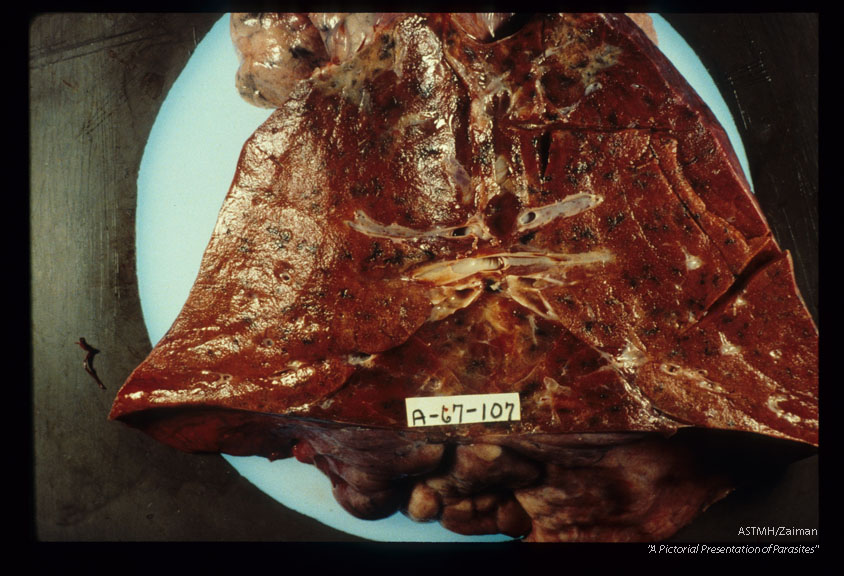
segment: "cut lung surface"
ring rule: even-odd
[[[376,519],[400,510],[417,520],[435,520],[460,533],[503,533],[534,540],[654,540],[668,537],[735,485],[732,472],[700,455],[702,431],[774,439],[788,446],[818,444],[818,332],[796,289],[789,253],[779,250],[721,127],[691,88],[635,23],[621,15],[567,14],[473,20],[463,16],[392,15],[351,21],[304,15],[276,18],[273,25],[301,40],[290,53],[299,66],[277,94],[256,93],[261,81],[245,80],[251,100],[277,108],[247,142],[190,295],[173,326],[121,388],[110,415],[182,450],[297,458],[315,465],[332,479],[335,497],[354,515]],[[506,422],[410,428],[405,413],[405,398],[518,392],[522,419]],[[247,16],[233,18],[236,41],[250,23]]]

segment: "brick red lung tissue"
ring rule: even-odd
[[[737,485],[741,442],[772,441],[779,452],[818,445],[818,333],[795,285],[790,256],[779,248],[743,175],[726,135],[704,103],[636,24],[623,15],[414,15],[248,14],[232,16],[232,37],[242,58],[235,86],[250,102],[275,109],[246,143],[190,296],[173,326],[121,388],[110,415],[180,450],[298,459],[313,464],[331,478],[336,499],[354,516],[377,519],[401,510],[416,521],[437,521],[459,534],[502,533],[531,540],[618,541],[666,539]],[[409,427],[405,409],[406,398],[518,393],[520,420]]]

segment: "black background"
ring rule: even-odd
[[[283,508],[242,479],[221,457],[180,454],[106,418],[112,399],[123,380],[151,349],[139,306],[134,263],[134,217],[137,173],[145,141],[162,101],[196,45],[219,16],[207,14],[121,14],[41,14],[29,22],[30,271],[32,451],[32,538],[38,541],[352,541],[357,540]],[[811,313],[818,319],[818,83],[819,18],[817,14],[672,14],[664,16],[698,53],[731,108],[746,148],[757,197],[781,245],[793,253],[797,279]],[[737,534],[742,526],[818,527],[818,456],[813,456],[736,492],[713,507],[674,538],[684,542],[786,542],[786,538],[750,538]],[[94,365],[108,389],[102,391],[82,368],[83,352],[76,343],[81,336],[100,350]]]

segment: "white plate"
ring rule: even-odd
[[[243,102],[233,85],[238,62],[228,31],[229,17],[225,16],[215,24],[200,44],[164,100],[148,139],[139,172],[136,222],[137,268],[142,311],[151,342],[158,342],[178,315],[198,272],[200,261],[215,224],[220,207],[232,181],[241,148],[249,136],[271,113]],[[435,523],[416,523],[399,514],[380,521],[363,521],[350,516],[333,500],[329,479],[313,467],[291,459],[272,462],[260,457],[225,457],[238,472],[282,504],[338,530],[377,541],[497,541],[509,539],[503,536],[465,537],[450,532]],[[711,78],[691,48],[660,16],[653,17],[661,48],[709,106],[725,128],[745,171],[749,175],[746,158],[732,116]]]

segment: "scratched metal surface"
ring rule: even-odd
[[[244,481],[219,457],[180,454],[106,418],[112,399],[122,381],[150,349],[138,301],[134,256],[134,223],[137,174],[144,145],[159,106],[196,45],[218,16],[207,14],[44,14],[29,22],[30,111],[31,354],[34,487],[33,538],[42,541],[170,541],[215,540],[332,541],[357,540],[282,507]],[[798,14],[718,15],[669,14],[665,17],[688,41],[709,69],[733,111],[744,140],[759,200],[781,245],[793,252],[799,284],[812,314],[818,319],[818,157],[817,134],[818,76],[818,17]],[[818,459],[815,455],[737,492],[718,504],[678,535],[676,540],[752,543],[737,533],[740,526],[783,525],[804,528],[818,528]],[[82,368],[84,353],[76,343],[81,336],[100,351],[93,363],[107,390],[101,390]]]

